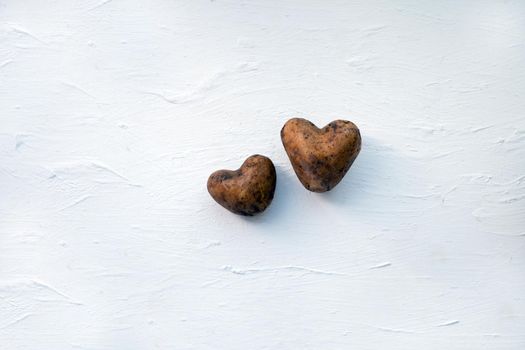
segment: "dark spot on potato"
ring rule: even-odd
[[[220,174],[218,174],[217,179],[219,181],[229,180],[229,179],[233,178],[233,176],[231,172],[224,172]]]

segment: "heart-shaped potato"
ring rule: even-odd
[[[276,185],[276,173],[274,165],[270,159],[261,155],[253,155],[246,159],[240,168],[236,170],[218,170],[211,174],[207,183],[207,190],[215,201],[227,209],[236,214],[247,216],[252,216],[265,210],[270,204],[273,198]]]
[[[293,118],[286,122],[281,131],[281,138],[285,149],[292,164],[294,171],[305,188],[314,192],[326,192],[335,187],[343,178],[356,158],[361,148],[361,138],[359,130],[356,125],[349,121],[337,120],[332,122],[320,129],[308,120],[300,118]]]

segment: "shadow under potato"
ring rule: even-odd
[[[380,222],[380,216],[384,215],[388,216],[399,215],[404,196],[408,193],[417,192],[421,189],[413,189],[411,185],[412,179],[420,175],[421,168],[416,159],[411,159],[395,151],[389,146],[382,143],[377,139],[366,137],[363,141],[363,148],[351,168],[341,182],[333,189],[318,196],[321,201],[330,203],[339,208],[345,208],[370,219],[370,212],[377,212],[376,217]]]

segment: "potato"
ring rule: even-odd
[[[253,155],[246,159],[240,168],[236,170],[218,170],[211,174],[208,180],[207,187],[208,191],[214,200],[228,210],[236,214],[247,216],[252,216],[265,210],[270,204],[273,198],[276,185],[276,173],[274,165],[270,159],[261,155]]]
[[[349,121],[337,120],[332,122],[320,129],[308,120],[300,118],[293,118],[286,122],[281,131],[282,142],[296,174],[300,181],[306,189],[315,192],[325,192],[331,190],[342,180],[359,153],[361,148],[361,138],[359,130],[356,125]]]

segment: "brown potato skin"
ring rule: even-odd
[[[308,120],[301,118],[292,118],[286,122],[281,131],[281,140],[298,178],[305,188],[313,192],[323,192],[330,191],[342,180],[359,153],[361,148],[361,136],[358,128],[354,123],[344,120],[335,120],[320,129]]]
[[[252,216],[262,212],[269,206],[273,199],[276,185],[276,173],[274,165],[270,159],[261,155],[252,155],[246,159],[240,168],[236,170],[220,170],[216,171],[209,176],[207,184],[208,191],[214,200],[222,206],[235,214],[246,216]]]

